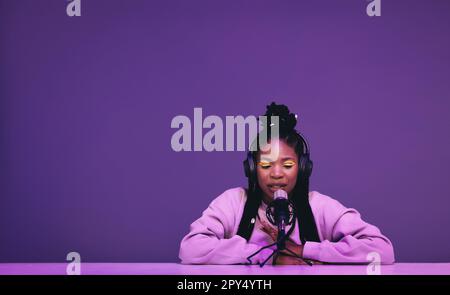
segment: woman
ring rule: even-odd
[[[253,144],[258,147],[255,152],[249,152],[244,164],[249,183],[248,189],[238,188],[229,189],[212,201],[201,217],[191,224],[190,231],[181,241],[179,256],[182,264],[239,264],[248,263],[247,258],[264,246],[271,244],[277,239],[277,229],[268,222],[265,212],[268,204],[272,201],[274,192],[281,189],[286,192],[296,211],[297,219],[292,225],[285,228],[289,236],[285,246],[290,252],[285,250],[268,261],[274,264],[305,264],[304,260],[316,263],[369,263],[368,254],[374,252],[378,254],[382,264],[394,264],[394,253],[392,244],[388,238],[381,234],[378,228],[363,221],[355,209],[347,208],[337,201],[316,191],[309,192],[309,179],[312,169],[312,162],[309,158],[309,151],[306,140],[295,130],[296,115],[292,114],[286,106],[273,103],[267,107],[265,117],[279,116],[279,135],[272,137],[269,129],[266,146],[259,150],[260,134]],[[251,258],[251,263],[262,263],[273,253],[273,248],[264,250]]]

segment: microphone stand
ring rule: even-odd
[[[277,249],[272,252],[270,256],[266,258],[264,262],[259,264],[260,267],[263,267],[267,262],[270,258],[284,250],[290,253],[295,257],[301,260],[310,266],[314,265],[313,264],[312,262],[304,259],[300,256],[286,247],[285,244],[286,240],[288,237],[285,233],[285,226],[284,222],[280,222],[282,223],[278,226],[278,232],[277,241],[269,245],[263,247],[256,252],[251,255],[252,256],[247,257],[247,259],[249,263],[247,264],[252,264],[251,258],[258,254],[259,253],[263,250],[271,247],[275,245],[277,245]],[[295,227],[295,224],[291,227]]]

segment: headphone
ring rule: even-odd
[[[303,151],[298,151],[299,156],[298,167],[298,180],[305,180],[309,178],[312,172],[313,167],[313,163],[310,157],[309,146],[306,140],[302,134],[298,133],[300,138],[303,143]],[[248,150],[247,157],[243,162],[244,169],[245,175],[248,179],[249,190],[255,190],[256,188],[257,181],[256,164],[256,160],[254,156],[256,153]]]

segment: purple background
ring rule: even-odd
[[[449,138],[450,106],[450,0],[382,0],[382,16],[370,18],[365,13],[366,0],[326,1],[197,1],[156,1],[82,0],[82,16],[69,18],[65,13],[66,0],[0,0],[0,262],[63,262],[69,251],[79,251],[84,262],[177,262],[179,243],[191,222],[199,216],[211,200],[227,189],[246,184],[242,169],[243,152],[173,152],[170,146],[172,117],[183,114],[193,118],[193,107],[202,107],[204,115],[260,115],[271,100],[285,103],[301,117],[300,129],[309,140],[315,165],[310,188],[337,199],[347,206],[357,208],[365,220],[378,226],[394,243],[397,260],[403,262],[450,262],[450,184],[450,142]]]

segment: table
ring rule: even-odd
[[[367,265],[319,265],[309,266],[305,265],[297,266],[292,265],[286,266],[277,266],[267,265],[261,268],[257,265],[184,265],[175,263],[85,263],[81,262],[81,274],[84,275],[367,275]],[[391,265],[381,265],[381,275],[450,275],[450,263],[398,263]],[[66,269],[68,264],[64,263],[0,263],[0,275],[66,275]]]

